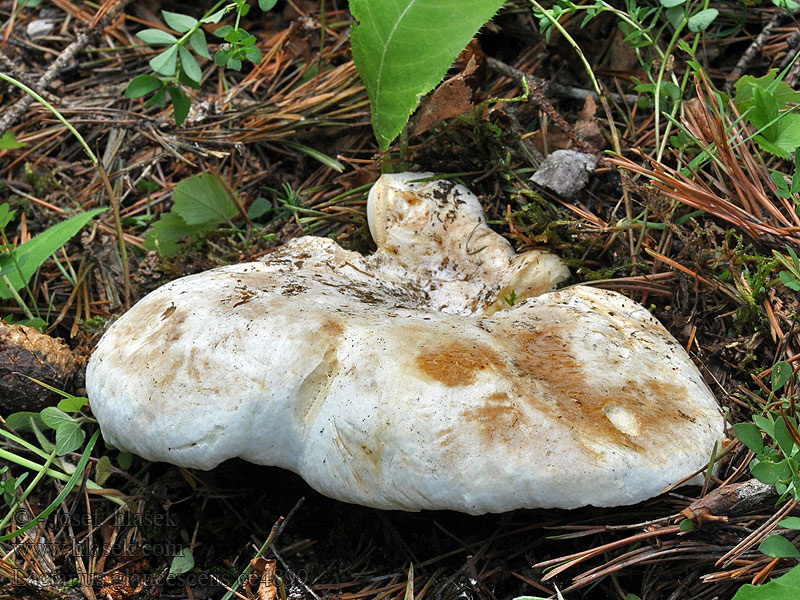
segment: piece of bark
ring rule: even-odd
[[[691,504],[680,513],[684,516],[694,521],[699,525],[707,522],[726,521],[728,515],[742,514],[762,504],[773,501],[778,496],[774,485],[765,484],[754,478],[745,482],[727,485],[716,489]]]
[[[22,411],[39,411],[47,406],[56,404],[61,396],[26,378],[31,377],[57,388],[63,389],[69,386],[77,369],[76,358],[64,342],[41,333],[32,328],[20,325],[11,325],[0,320],[0,414],[5,416],[13,412]]]

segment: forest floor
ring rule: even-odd
[[[637,506],[572,510],[525,510],[479,517],[444,512],[388,513],[328,499],[311,490],[296,474],[233,460],[207,473],[120,455],[100,442],[88,450],[83,437],[40,478],[27,460],[43,465],[56,441],[48,428],[36,434],[17,417],[0,429],[0,598],[221,598],[238,576],[249,569],[255,574],[233,598],[508,599],[523,596],[644,600],[732,598],[742,585],[764,583],[791,570],[800,551],[758,545],[778,532],[792,543],[796,535],[795,395],[800,346],[797,267],[788,249],[800,250],[800,169],[792,157],[800,144],[800,121],[772,122],[799,103],[792,92],[800,75],[798,21],[772,2],[709,1],[690,6],[678,33],[663,8],[683,2],[616,3],[583,26],[580,12],[559,17],[568,37],[554,30],[546,41],[525,0],[510,1],[457,60],[440,90],[428,96],[400,139],[379,153],[370,122],[370,104],[349,51],[350,16],[343,0],[282,0],[267,14],[254,9],[240,20],[254,38],[262,59],[237,71],[199,59],[203,79],[177,99],[177,111],[189,110],[179,127],[171,104],[124,96],[132,77],[150,73],[148,62],[163,48],[143,43],[135,34],[148,27],[166,31],[161,9],[200,18],[207,7],[184,1],[0,1],[0,73],[28,85],[56,108],[102,162],[107,182],[71,131],[39,102],[5,81],[0,85],[0,315],[45,334],[34,350],[11,342],[10,324],[0,335],[0,416],[39,410],[62,399],[20,375],[20,371],[51,383],[75,399],[84,395],[84,366],[106,325],[154,288],[177,277],[236,262],[254,260],[298,235],[330,236],[343,247],[368,253],[373,247],[365,217],[366,192],[382,171],[425,171],[460,180],[479,196],[491,225],[518,249],[546,248],[565,258],[572,280],[621,292],[643,303],[687,350],[732,423],[751,423],[755,413],[767,431],[761,462],[769,458],[788,497],[778,502],[775,487],[753,480],[749,467],[755,453],[729,434],[705,486],[678,488]],[[242,210],[226,221],[191,227],[172,211],[175,188],[190,177],[211,173]],[[563,198],[529,181],[544,155],[561,148],[596,155],[599,166],[575,198]],[[56,246],[27,255],[29,284],[11,294],[12,249],[47,231]],[[106,208],[82,229],[57,237],[58,224],[85,211]],[[570,40],[584,51],[605,95],[603,102],[586,93],[594,86]],[[93,435],[90,407],[62,405]],[[761,102],[743,119],[741,88]],[[70,467],[83,460],[85,480],[70,479]],[[761,78],[777,68],[781,85]]]

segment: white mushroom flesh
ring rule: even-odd
[[[230,457],[295,470],[316,490],[337,499],[383,509],[451,509],[474,514],[540,507],[612,506],[639,502],[704,466],[724,432],[724,422],[714,398],[684,350],[642,306],[617,293],[581,285],[550,292],[569,272],[557,256],[536,251],[517,255],[506,240],[486,226],[478,199],[463,187],[444,181],[419,181],[425,174],[384,175],[370,192],[369,224],[379,251],[367,257],[342,249],[330,239],[303,236],[256,262],[233,265],[176,280],[149,294],[111,326],[99,343],[86,372],[91,407],[108,442],[152,460],[208,470]]]

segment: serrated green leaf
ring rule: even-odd
[[[197,19],[184,14],[171,12],[162,9],[162,16],[169,27],[180,33],[186,33],[198,23]]]
[[[743,585],[737,592],[732,600],[796,600],[800,595],[800,566],[796,566],[791,570],[780,577],[774,579],[765,584],[758,586],[747,584]]]
[[[759,551],[768,556],[775,558],[800,558],[800,551],[787,539],[780,535],[773,535],[763,540],[759,546]]]
[[[112,474],[112,466],[108,455],[103,455],[98,461],[95,467],[95,482],[102,486]]]
[[[198,55],[202,57],[210,60],[211,56],[209,53],[205,33],[202,29],[198,29],[193,32],[189,38],[189,44]]]
[[[237,214],[237,208],[225,188],[215,176],[210,173],[204,173],[200,175],[195,175],[183,180],[176,185],[173,197],[173,210],[182,217],[188,225],[212,224],[216,225],[229,220]]]
[[[350,10],[357,23],[351,27],[351,45],[354,62],[365,85],[370,99],[373,129],[380,149],[385,150],[405,126],[411,113],[416,107],[421,96],[429,92],[440,82],[455,59],[484,23],[491,19],[503,4],[503,0],[398,0],[391,2],[376,2],[372,0],[350,0]]]
[[[70,452],[74,452],[82,446],[85,439],[85,433],[81,427],[81,424],[76,422],[63,422],[56,430],[56,455],[62,456]]]
[[[20,433],[25,432],[32,431],[34,423],[41,429],[47,427],[42,420],[39,413],[27,411],[22,411],[20,412],[13,413],[4,418],[8,427]]]
[[[750,423],[740,423],[734,425],[734,433],[737,439],[748,448],[752,450],[757,454],[761,454],[763,452],[764,446],[762,435],[760,430],[754,425]]]
[[[40,414],[43,422],[50,428],[56,429],[65,422],[75,423],[75,419],[58,408],[54,407],[47,407],[42,410]]]
[[[153,57],[148,63],[153,71],[167,77],[172,77],[176,72],[178,47],[174,45]]]
[[[194,559],[191,550],[188,548],[183,548],[178,554],[173,557],[168,575],[168,578],[188,572],[194,567]]]
[[[800,530],[800,517],[787,517],[778,522],[778,526],[788,529],[796,530]]]
[[[753,88],[758,88],[766,90],[770,92],[778,103],[778,108],[782,109],[791,104],[800,103],[800,92],[794,90],[784,81],[775,81],[778,73],[777,69],[771,69],[767,74],[759,78],[748,75],[743,76],[738,79],[734,85],[736,91],[734,102],[738,110],[742,113],[752,105]]]
[[[177,42],[178,38],[167,32],[157,29],[146,29],[137,33],[136,36],[147,44],[173,44]]]
[[[80,412],[81,408],[87,405],[88,399],[84,397],[78,397],[70,395],[64,398],[58,403],[57,407],[61,410],[68,413],[71,412]]]
[[[709,27],[719,14],[717,9],[710,8],[708,9],[702,10],[690,17],[687,23],[687,26],[690,31],[696,33],[703,31]]]
[[[25,144],[17,141],[14,134],[13,130],[7,129],[0,138],[0,150],[7,150],[20,148],[25,146]]]
[[[135,77],[131,80],[126,88],[124,95],[128,98],[137,98],[145,95],[162,87],[164,83],[161,79],[149,74],[143,74]]]
[[[167,88],[173,108],[173,112],[176,125],[180,126],[185,119],[189,112],[191,103],[189,99],[180,87],[172,86],[167,86]]]
[[[12,250],[18,260],[24,256],[29,256],[21,266],[22,278],[16,270],[8,275],[8,279],[15,290],[21,289],[30,279],[38,268],[55,252],[70,239],[93,217],[107,209],[100,208],[91,210],[73,217],[53,226]],[[10,300],[13,296],[4,282],[0,281],[0,298]]]
[[[192,80],[199,83],[202,78],[202,71],[197,61],[188,49],[182,46],[179,49],[179,54],[181,61],[181,67],[186,75]]]

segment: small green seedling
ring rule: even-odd
[[[240,19],[251,10],[246,0],[220,0],[202,18],[198,19],[185,14],[162,10],[162,15],[167,26],[178,33],[180,37],[160,29],[146,29],[137,33],[137,37],[149,45],[166,47],[148,62],[154,74],[144,74],[134,77],[126,87],[125,97],[136,98],[155,93],[146,103],[145,107],[153,105],[164,107],[169,99],[172,105],[176,125],[181,125],[189,113],[191,102],[183,87],[198,89],[204,73],[195,55],[212,61],[203,25],[218,24],[226,14],[232,11],[236,11],[235,26],[224,25],[213,33],[224,41],[214,55],[213,61],[216,65],[240,71],[244,60],[257,64],[261,59],[261,53],[256,44],[257,39],[239,26]],[[271,10],[278,0],[258,0],[259,8],[263,11]]]

